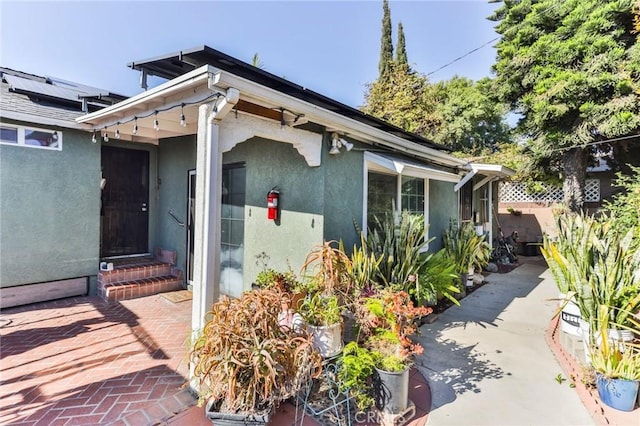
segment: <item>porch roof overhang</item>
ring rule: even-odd
[[[389,172],[402,175],[449,182],[457,182],[461,179],[460,175],[430,167],[416,162],[400,158],[396,156],[385,154],[375,154],[371,152],[365,152],[365,159],[370,165],[369,169],[384,172]]]
[[[220,96],[224,96],[228,87],[240,91],[240,100],[268,111],[281,110],[287,125],[294,126],[309,122],[318,124],[330,132],[338,132],[367,144],[383,147],[390,150],[457,170],[463,168],[465,161],[454,157],[443,151],[411,139],[407,132],[402,137],[383,126],[374,126],[360,119],[363,114],[356,110],[358,117],[341,109],[329,108],[284,92],[209,65],[204,65],[147,91],[114,105],[78,118],[76,122],[91,124],[95,131],[109,131],[112,138],[117,127],[121,136],[133,141],[154,143],[163,138],[197,133],[197,109],[200,104],[210,102]],[[160,130],[154,130],[155,111],[158,111]],[[186,127],[181,126],[180,117],[184,112]],[[138,126],[137,134],[133,134],[134,121]],[[304,117],[297,125],[296,118]]]
[[[486,177],[473,186],[474,191],[491,181],[512,176],[515,175],[515,171],[505,166],[494,164],[490,164],[470,163],[466,168],[471,170],[458,182],[454,188],[454,191],[458,191],[477,174]]]

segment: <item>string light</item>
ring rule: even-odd
[[[146,118],[154,115],[153,126],[156,131],[160,130],[158,115],[161,112],[169,111],[179,107],[181,108],[180,119],[180,126],[187,127],[186,117],[184,113],[184,106],[197,105],[214,99],[212,109],[214,113],[218,112],[219,99],[224,97],[224,94],[218,92],[196,101],[176,104],[159,109],[141,116],[134,116],[133,118],[120,122],[112,123],[104,126],[102,138],[105,142],[109,142],[108,128],[115,126],[114,138],[119,139],[121,135],[119,129],[119,125],[133,122],[132,134],[135,135],[139,134],[138,118]],[[296,123],[305,114],[297,114],[282,107],[276,107],[275,109],[281,112],[280,124],[284,129],[286,123],[284,111],[289,111],[294,117],[293,123]],[[93,129],[92,142],[97,144],[97,136],[100,131]],[[238,109],[234,108],[237,119]]]

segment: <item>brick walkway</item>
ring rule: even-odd
[[[189,301],[175,304],[157,295],[108,304],[95,297],[84,297],[37,304],[3,310],[0,317],[0,424],[25,425],[87,425],[91,424],[140,425],[164,423],[177,413],[194,404],[194,399],[183,386],[187,372],[186,351],[191,319],[191,305]]]

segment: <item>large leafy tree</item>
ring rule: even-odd
[[[492,81],[486,78],[476,82],[464,77],[456,76],[449,80],[438,82],[435,86],[437,103],[435,107],[436,114],[440,117],[440,122],[433,133],[425,135],[438,142],[469,155],[477,155],[496,151],[500,144],[510,140],[510,126],[505,122],[506,109],[504,105],[495,101],[492,97]]]
[[[407,64],[399,64],[393,61],[389,66],[389,70],[384,78],[380,78],[367,86],[367,90],[365,94],[365,105],[361,108],[363,112],[378,117],[407,131],[424,136],[435,133],[442,120],[436,111],[437,101],[436,92],[425,76],[412,71]]]
[[[640,55],[637,39],[632,33],[633,27],[632,0],[505,0],[492,18],[499,22],[495,30],[503,36],[497,46],[498,59],[495,65],[497,94],[522,116],[518,127],[528,137],[531,150],[541,166],[562,176],[566,204],[573,212],[583,208],[584,179],[588,162],[593,154],[607,150],[604,141],[637,134],[640,128],[640,104],[639,95]]]

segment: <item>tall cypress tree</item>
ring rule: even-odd
[[[392,65],[393,57],[392,30],[390,12],[387,0],[383,0],[382,36],[381,37],[381,47],[379,65],[379,78],[386,76],[389,72]]]
[[[395,60],[398,65],[403,66],[408,66],[408,59],[406,49],[405,38],[401,21],[398,25],[398,37],[396,51],[396,58]]]

